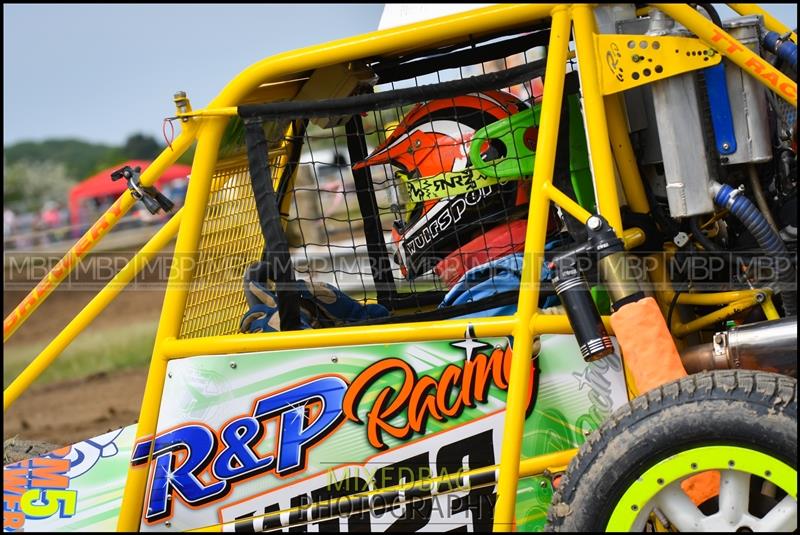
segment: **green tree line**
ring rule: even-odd
[[[120,146],[92,143],[77,139],[52,139],[34,142],[30,141],[20,142],[4,147],[3,176],[4,206],[20,210],[39,210],[46,201],[65,202],[69,189],[76,183],[104,169],[135,159],[153,160],[165,147],[153,137],[137,133],[132,135]],[[179,158],[178,163],[191,164],[193,153],[192,149]]]

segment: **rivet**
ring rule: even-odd
[[[333,356],[332,355],[331,360],[333,363],[337,363],[338,362],[338,358],[337,356]]]
[[[237,364],[234,362],[230,362],[230,368],[235,369],[237,368]]]
[[[167,376],[169,377],[167,378],[172,378],[172,372],[168,372]]]
[[[724,150],[729,150],[730,146],[728,143],[724,143],[723,142],[722,147]]]
[[[539,484],[540,488],[544,489],[548,487],[548,482],[545,480],[541,480]]]
[[[165,527],[169,528],[171,527],[171,523],[170,521],[166,521],[164,525],[165,525]]]
[[[690,465],[692,470],[696,470],[698,467],[697,463],[691,463],[691,465]]]
[[[631,510],[635,511],[639,511],[637,510],[639,509],[637,505],[632,505],[631,508]]]
[[[663,485],[664,484],[664,480],[663,478],[659,478],[658,477],[657,482],[659,485]]]

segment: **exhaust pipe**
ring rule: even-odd
[[[776,372],[797,377],[797,316],[781,319],[754,323],[715,333],[712,343],[693,346],[682,352],[681,359],[688,373],[695,373],[706,370],[723,369],[749,369]]]

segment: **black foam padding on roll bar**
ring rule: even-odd
[[[384,109],[398,107],[434,99],[456,97],[467,93],[484,91],[511,86],[527,81],[544,74],[546,60],[542,60],[504,70],[457,80],[406,88],[334,99],[279,102],[260,104],[246,104],[238,107],[238,114],[244,118],[257,118],[268,120],[345,116]]]

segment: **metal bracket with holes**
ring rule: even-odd
[[[604,35],[594,35],[598,52],[598,70],[600,74],[602,91],[605,96],[676,75],[716,65],[721,62],[721,55],[698,39],[686,37],[631,35]]]

